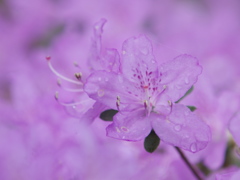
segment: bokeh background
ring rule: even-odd
[[[144,151],[143,142],[128,142],[112,139],[106,136],[105,128],[110,124],[97,118],[90,127],[77,116],[71,113],[54,99],[55,91],[60,88],[57,84],[57,78],[47,65],[45,57],[51,55],[53,67],[67,77],[72,77],[76,71],[84,71],[85,64],[91,54],[91,44],[93,36],[94,24],[104,17],[108,21],[103,28],[102,46],[121,50],[122,44],[127,38],[141,34],[146,34],[153,44],[155,57],[160,62],[168,61],[180,54],[187,53],[198,58],[203,70],[198,82],[194,87],[193,93],[182,101],[187,105],[193,105],[197,107],[196,111],[212,129],[212,140],[206,149],[194,154],[185,152],[192,163],[200,168],[199,172],[209,179],[220,178],[225,174],[231,172],[228,178],[233,178],[239,167],[239,156],[240,136],[236,127],[240,127],[240,99],[240,1],[236,0],[91,0],[27,0],[23,1],[9,0],[0,0],[0,180],[7,180],[56,180],[84,180],[153,179],[194,179],[193,175],[173,148],[163,143],[159,147],[153,154]],[[84,103],[81,108],[84,109]]]

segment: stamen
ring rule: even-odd
[[[51,57],[49,56],[47,56],[46,59],[48,63],[48,65],[50,69],[55,75],[64,80],[75,84],[82,85],[82,83],[78,81],[73,80],[66,77],[57,72],[53,67],[50,60],[51,60]]]
[[[63,86],[62,87],[61,81],[59,78],[57,81],[57,85],[64,90],[71,92],[83,92],[83,89],[77,89],[67,88]]]
[[[74,74],[77,79],[80,80],[81,80],[82,74],[81,72],[77,73]]]
[[[148,101],[146,100],[144,100],[144,105],[145,109],[147,109],[148,103]]]
[[[61,86],[61,80],[59,78],[57,81],[57,84],[60,88]]]
[[[117,98],[116,105],[119,112],[120,101],[120,97],[118,95]]]
[[[76,61],[72,64],[76,67],[79,67],[78,63]]]
[[[55,98],[58,102],[59,94],[57,91],[55,94]]]
[[[62,88],[63,89],[70,92],[83,92],[83,89],[76,89],[66,88],[61,86]]]
[[[171,107],[172,104],[173,103],[169,100],[168,99],[168,103]]]
[[[59,103],[64,106],[74,106],[82,104],[83,101],[79,102],[70,103],[66,103],[58,101],[58,103]]]
[[[81,104],[86,101],[89,101],[87,100],[79,102],[67,103],[59,101],[59,94],[57,91],[55,94],[55,98],[59,104],[63,105],[64,106],[75,106]]]

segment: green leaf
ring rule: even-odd
[[[194,88],[194,86],[192,86],[184,95],[183,97],[182,97],[177,101],[174,103],[178,103],[192,92]]]
[[[144,143],[144,147],[146,151],[151,153],[155,151],[159,145],[160,143],[160,139],[156,134],[154,131],[155,130],[152,130],[149,135],[145,138]]]
[[[113,121],[113,116],[118,113],[118,111],[113,109],[111,109],[103,111],[100,115],[100,118],[105,121]]]
[[[192,112],[196,110],[197,108],[194,106],[187,106]]]

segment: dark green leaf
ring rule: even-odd
[[[118,113],[118,111],[113,109],[111,109],[103,111],[100,115],[100,118],[105,121],[112,121],[113,120],[113,116],[117,113]]]
[[[146,151],[151,153],[155,151],[156,150],[160,143],[160,139],[156,134],[153,129],[150,134],[145,138],[144,143],[144,147]]]
[[[194,87],[192,86],[184,95],[183,97],[182,97],[177,101],[174,103],[178,103],[187,96],[193,91]]]
[[[187,106],[192,112],[196,110],[196,107],[194,106]]]

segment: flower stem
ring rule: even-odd
[[[193,173],[197,180],[204,180],[202,178],[194,168],[190,162],[188,160],[184,154],[181,150],[180,148],[176,147],[174,148],[176,149],[183,160],[191,171]]]

